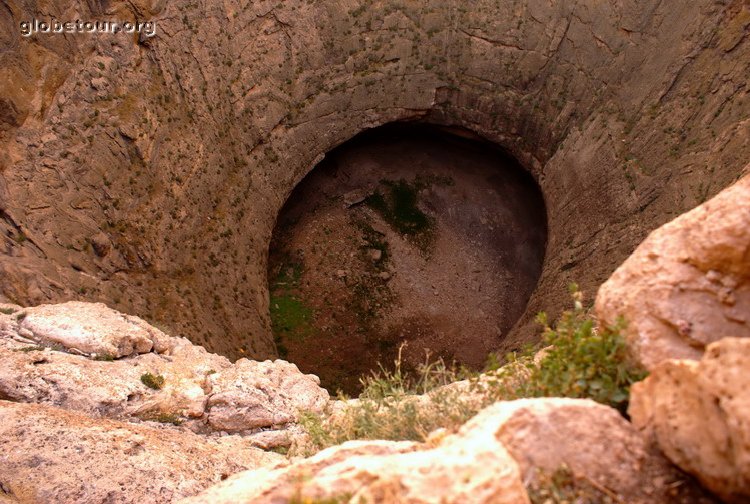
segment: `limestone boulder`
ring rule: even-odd
[[[351,441],[323,451],[314,456],[282,469],[249,471],[236,475],[195,497],[184,500],[184,504],[213,503],[287,502],[295,497],[299,501],[334,498],[342,502],[417,503],[466,502],[478,503],[519,504],[529,502],[517,464],[493,433],[494,424],[486,423],[468,426],[458,434],[435,438],[432,443],[420,444],[409,442],[379,441]]]
[[[238,471],[285,463],[282,456],[253,448],[241,437],[206,438],[187,431],[177,432],[169,429],[120,422],[107,419],[95,419],[78,413],[47,406],[0,401],[0,499],[18,503],[168,503],[196,493]]]
[[[621,315],[627,322],[625,334],[634,354],[649,371],[664,359],[699,359],[707,345],[726,337],[750,337],[750,176],[746,176],[712,199],[654,231],[599,289],[595,310],[604,323],[614,323]]]
[[[20,322],[19,333],[39,343],[60,345],[66,349],[81,353],[118,358],[136,353],[140,354],[150,352],[156,342],[166,339],[166,335],[137,317],[123,314],[109,308],[102,303],[73,302],[38,306],[21,311],[17,317]]]
[[[330,398],[314,376],[304,375],[293,365],[283,361],[252,362],[243,359],[234,365],[226,358],[209,352],[183,338],[168,336],[139,319],[125,315],[100,305],[81,303],[66,303],[33,308],[7,307],[0,315],[0,398],[20,402],[43,403],[96,416],[135,420],[155,420],[172,424],[183,424],[197,432],[225,431],[242,432],[267,448],[291,443],[296,431],[288,424],[295,421],[300,409],[320,411]],[[142,341],[149,341],[150,351],[144,353],[132,352]],[[126,351],[128,355],[119,357],[109,351],[113,348]]]
[[[700,362],[689,360],[668,360],[658,365],[647,379],[633,386],[629,411],[634,424],[656,443],[668,458],[685,471],[696,476],[701,483],[729,502],[750,502],[750,375],[747,371],[750,360],[750,339],[726,338],[709,346]]]
[[[496,426],[495,434],[518,463],[525,483],[535,485],[541,473],[548,475],[565,466],[582,483],[592,485],[602,493],[628,503],[660,503],[683,502],[680,498],[690,498],[689,502],[702,502],[701,492],[681,475],[658,451],[653,449],[641,434],[614,409],[587,399],[547,398],[501,402],[483,411],[471,423],[490,423]],[[675,493],[672,489],[679,488],[686,495]]]
[[[260,362],[241,359],[231,367],[211,379],[213,392],[208,401],[208,423],[214,429],[226,431],[240,431],[267,426],[276,426],[290,423],[297,420],[299,410],[321,412],[329,400],[329,393],[320,387],[320,380],[315,375],[303,375],[295,365],[281,360]]]

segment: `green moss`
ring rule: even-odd
[[[143,384],[151,389],[158,390],[162,389],[165,383],[165,378],[160,375],[155,375],[151,373],[146,373],[141,375],[140,379]]]
[[[273,333],[278,337],[303,338],[309,334],[312,328],[310,323],[312,319],[313,313],[312,309],[294,295],[287,293],[272,295],[270,301],[271,306],[270,309],[271,321]]]
[[[423,184],[415,183],[411,184],[402,179],[394,182],[386,180],[380,181],[385,187],[385,195],[377,190],[364,201],[369,207],[376,211],[397,231],[404,235],[411,236],[423,235],[431,229],[431,219],[418,208],[418,194]]]

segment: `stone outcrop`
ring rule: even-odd
[[[624,333],[635,356],[647,369],[653,369],[664,359],[699,359],[707,345],[726,337],[750,337],[750,176],[746,176],[711,200],[654,231],[600,288],[596,302],[596,312],[604,323],[613,323],[622,315],[628,323]]]
[[[184,503],[281,502],[294,497],[301,499],[340,498],[342,502],[413,502],[427,503],[454,502],[529,502],[522,484],[533,485],[540,472],[551,473],[563,467],[568,467],[579,480],[589,483],[602,492],[599,496],[614,497],[622,502],[637,503],[681,502],[670,489],[682,485],[684,478],[657,452],[652,451],[637,430],[612,409],[589,400],[565,399],[527,399],[499,403],[487,408],[452,435],[436,430],[425,443],[374,441],[354,441],[325,450],[314,456],[280,469],[262,469],[239,474],[193,498],[185,499]],[[703,502],[698,492],[691,494],[696,502]]]
[[[251,447],[250,441],[237,436],[209,438],[186,431],[177,431],[164,427],[138,425],[105,419],[96,419],[86,415],[43,405],[14,403],[0,401],[0,502],[23,503],[134,503],[139,502],[168,503],[196,493],[236,472],[263,466],[274,466],[286,462],[282,456]]]
[[[609,496],[613,495],[622,502],[639,503],[674,502],[667,488],[672,484],[683,479],[658,452],[652,450],[639,432],[614,409],[588,400],[551,398],[542,400],[530,399],[498,404],[483,411],[472,423],[489,422],[496,426],[495,435],[518,463],[525,482],[533,482],[540,471],[550,474],[565,465],[575,476],[600,488]]]
[[[307,499],[338,498],[343,502],[422,503],[457,502],[523,504],[529,501],[521,479],[518,466],[501,443],[492,436],[491,426],[483,425],[435,441],[436,447],[409,442],[369,441],[351,441],[323,451],[286,469],[251,471],[239,474],[195,497],[187,499],[182,504],[256,502],[285,502],[296,497],[303,502]]]
[[[296,420],[299,410],[321,411],[328,401],[328,393],[320,387],[317,377],[300,373],[296,366],[283,361],[251,362],[244,358],[232,365],[225,357],[212,354],[182,338],[170,337],[136,317],[121,314],[101,304],[66,303],[32,308],[6,307],[0,317],[0,399],[49,404],[95,416],[139,420],[157,420],[184,424],[197,432],[226,431],[260,435],[260,445],[288,442],[283,435],[276,435],[271,442],[269,430],[282,431]]]
[[[750,376],[747,371],[750,357],[750,339],[727,338],[709,345],[700,362],[689,360],[667,360],[656,366],[649,377],[632,388],[629,412],[635,425],[654,441],[669,459],[728,502],[747,502],[750,498]]]
[[[574,280],[591,293],[651,230],[731,184],[750,156],[747,87],[750,59],[747,6],[743,1],[639,2],[576,0],[515,2],[482,0],[470,9],[442,0],[420,2],[344,1],[227,2],[8,1],[0,13],[0,256],[0,293],[9,301],[28,306],[74,299],[100,302],[156,322],[230,358],[268,359],[276,355],[270,330],[265,259],[273,224],[288,193],[325,153],[365,129],[404,119],[466,128],[503,147],[527,167],[541,185],[548,211],[549,239],[542,278],[519,325],[500,345],[510,349],[528,340],[533,317],[541,308],[553,314],[567,305],[566,285]],[[52,16],[58,19],[149,19],[157,22],[155,37],[95,35],[20,37],[20,22]]]

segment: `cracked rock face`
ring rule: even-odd
[[[286,2],[85,2],[81,0],[25,2],[10,0],[0,14],[0,145],[0,295],[17,304],[30,305],[71,300],[100,301],[162,325],[230,358],[276,356],[268,314],[266,249],[277,214],[293,187],[325,153],[367,128],[405,119],[465,127],[508,150],[536,177],[547,202],[549,239],[543,273],[526,311],[502,345],[512,348],[529,339],[532,317],[542,308],[553,314],[567,303],[566,285],[575,280],[587,291],[599,285],[650,230],[715,194],[735,179],[750,156],[748,11],[744,1],[640,2],[481,0],[466,8],[444,0],[399,3],[378,1]],[[156,37],[96,36],[16,37],[19,21],[46,16],[62,19],[151,19],[157,22]]]
[[[296,420],[299,410],[321,411],[328,401],[328,393],[320,387],[318,377],[301,374],[296,366],[282,361],[251,362],[243,359],[232,365],[225,357],[209,353],[185,339],[168,336],[139,319],[118,313],[101,304],[66,303],[25,309],[9,307],[4,310],[13,314],[0,314],[0,399],[49,404],[91,415],[131,420],[148,420],[183,424],[196,432],[228,431],[260,436],[259,445],[265,446],[290,443],[283,431]],[[112,352],[111,348],[131,350],[126,356]],[[271,440],[268,431],[277,432]]]
[[[665,359],[700,359],[707,345],[726,337],[750,337],[750,177],[746,176],[711,200],[654,231],[600,288],[596,302],[596,312],[605,323],[613,324],[620,315],[628,321],[624,332],[634,356],[648,369],[653,369]]]

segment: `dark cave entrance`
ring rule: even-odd
[[[359,378],[382,365],[392,364],[403,344],[402,361],[407,370],[425,361],[427,355],[478,370],[522,314],[541,274],[547,236],[546,211],[542,194],[534,179],[512,158],[492,144],[474,138],[467,132],[419,124],[399,123],[368,130],[335,149],[297,185],[280,212],[270,245],[268,273],[272,327],[280,357],[296,364],[303,372],[317,374],[326,389],[356,395],[359,391]]]

